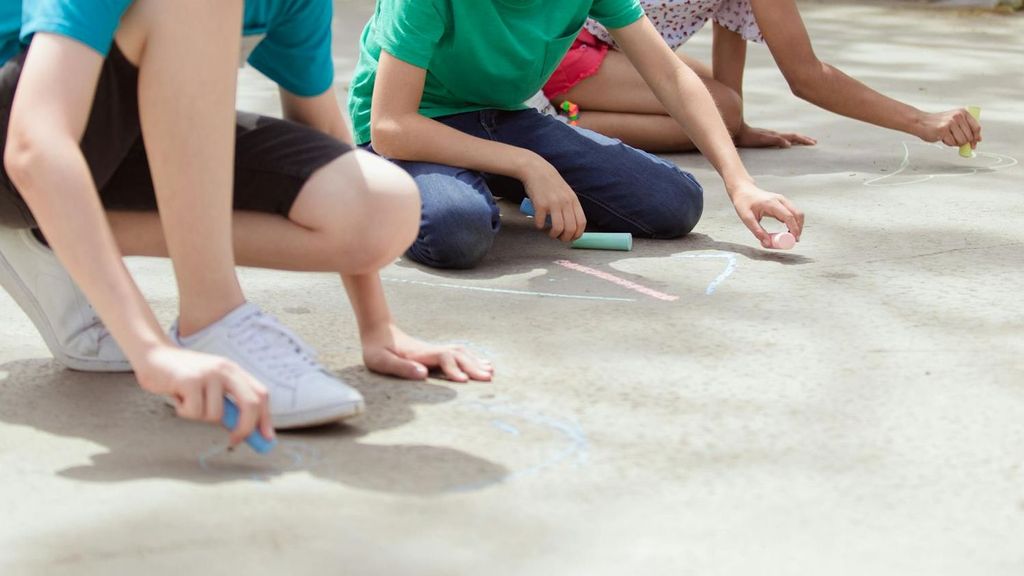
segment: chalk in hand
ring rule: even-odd
[[[971,144],[964,144],[959,149],[959,156],[966,158],[971,158],[975,157],[975,154],[970,145]],[[968,106],[967,109],[971,116],[980,121],[981,110],[979,106]]]
[[[256,452],[260,454],[267,454],[276,446],[277,440],[268,440],[261,434],[259,430],[254,430],[244,441]],[[236,404],[229,398],[225,397],[224,401],[222,421],[223,426],[230,430],[234,430],[238,424],[239,418],[239,410]]]
[[[589,233],[585,233],[578,239],[572,242],[571,247],[575,249],[588,249],[607,250],[628,251],[632,251],[633,240],[632,235],[628,233],[602,233],[593,232]],[[521,202],[520,211],[529,216],[535,216],[536,212],[531,200],[527,197]]]
[[[772,249],[787,250],[792,249],[796,243],[795,237],[790,232],[783,232],[779,233],[770,234],[771,247]]]
[[[531,199],[527,197],[522,202],[520,206],[520,211],[524,214],[532,217],[536,215],[536,211]]]

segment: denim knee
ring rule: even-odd
[[[417,239],[406,254],[410,259],[430,267],[456,269],[467,269],[476,266],[488,252],[500,227],[500,218],[497,206],[463,182],[456,183],[453,179],[441,176],[437,179],[446,179],[445,185],[467,188],[458,192],[450,191],[440,194],[432,194],[425,189],[422,177],[416,178],[423,192],[424,203],[420,231]]]
[[[497,231],[492,223],[490,211],[461,205],[445,211],[443,215],[436,216],[430,226],[422,226],[418,238],[406,253],[409,258],[422,264],[436,268],[457,269],[469,269],[479,264],[491,248]]]
[[[657,199],[649,204],[652,209],[644,220],[644,224],[651,232],[651,238],[668,239],[684,236],[695,228],[702,215],[703,209],[703,189],[693,176],[673,167],[674,177],[663,179],[657,190],[650,190],[649,198]]]

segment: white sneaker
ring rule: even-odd
[[[314,353],[303,341],[274,318],[261,312],[257,306],[247,302],[204,330],[186,338],[179,337],[177,323],[170,330],[171,338],[185,349],[226,357],[235,362],[268,388],[270,400],[270,410],[275,428],[284,429],[314,426],[339,421],[362,413],[366,406],[360,393],[329,374],[314,358]]]
[[[50,249],[37,240],[29,229],[0,228],[0,283],[32,321],[56,360],[70,369],[91,372],[130,372],[132,369],[127,359],[88,301]]]

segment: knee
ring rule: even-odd
[[[388,161],[364,152],[357,152],[343,156],[314,175],[303,194],[315,200],[318,196],[323,200],[301,207],[302,221],[319,223],[313,227],[319,232],[320,243],[318,251],[325,262],[324,267],[348,274],[363,274],[375,272],[391,263],[415,241],[420,219],[420,197],[415,182],[407,173]],[[297,213],[293,207],[293,219]]]
[[[373,170],[374,178],[366,182],[360,212],[363,216],[358,223],[356,231],[359,247],[357,254],[348,267],[365,272],[375,271],[386,266],[403,254],[416,238],[419,227],[421,208],[420,196],[414,180],[406,172],[382,159],[373,159],[385,164]]]
[[[666,183],[665,189],[651,197],[658,199],[652,205],[645,223],[649,229],[653,238],[668,239],[684,236],[694,229],[702,216],[703,208],[703,189],[693,176],[676,168],[676,176]]]
[[[453,202],[436,201],[424,206],[419,235],[407,253],[410,259],[430,267],[452,269],[469,269],[479,264],[489,251],[500,226],[500,222],[497,207],[475,192],[471,194],[446,195],[446,199],[458,199]]]

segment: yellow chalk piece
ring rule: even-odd
[[[969,144],[965,144],[959,148],[959,156],[966,158],[971,158],[975,156],[974,152]],[[968,106],[967,110],[975,119],[980,121],[981,110],[979,106]]]

